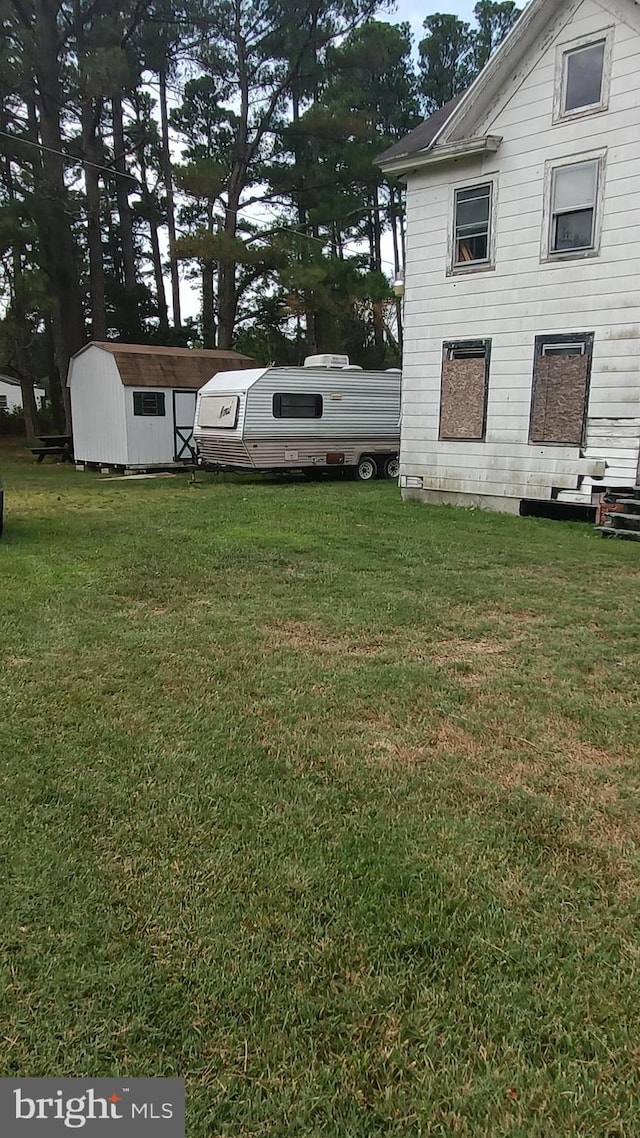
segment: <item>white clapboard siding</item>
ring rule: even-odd
[[[401,475],[422,480],[423,488],[474,495],[485,485],[487,495],[550,497],[553,490],[577,490],[585,476],[584,459],[605,460],[609,467],[600,487],[637,477],[640,442],[640,311],[636,237],[640,192],[640,39],[637,5],[621,0],[603,5],[594,0],[559,4],[553,28],[515,68],[509,85],[495,95],[493,109],[473,131],[503,138],[498,152],[417,172],[409,176],[401,465]],[[535,337],[593,332],[594,342],[585,449],[533,446],[528,443]],[[554,162],[604,155],[604,190],[600,207],[599,255],[552,263],[542,261],[543,231],[549,224],[544,171]],[[445,341],[490,338],[492,343],[485,442],[447,442],[438,440],[442,346]],[[553,122],[558,53],[583,37],[595,36],[613,28],[609,109],[562,122]],[[495,267],[489,270],[451,275],[449,269],[454,188],[482,183],[487,178],[496,183]]]

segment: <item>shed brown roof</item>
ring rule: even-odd
[[[115,360],[123,385],[129,387],[165,387],[169,388],[198,389],[218,372],[252,367],[255,362],[252,358],[229,350],[193,349],[151,345],[132,345],[113,342],[97,342],[93,341],[80,351],[84,351],[93,346],[111,353]]]

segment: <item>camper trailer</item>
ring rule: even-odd
[[[369,372],[349,365],[347,356],[309,356],[302,367],[267,367],[218,373],[199,390],[193,431],[200,463],[209,470],[310,471],[343,467],[363,481],[378,477],[398,478],[398,466],[401,376],[400,370]]]

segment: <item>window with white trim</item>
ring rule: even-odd
[[[598,110],[604,106],[604,78],[606,39],[584,45],[563,54],[562,99],[562,116],[590,110]]]
[[[453,268],[467,268],[476,265],[488,265],[491,260],[491,243],[492,183],[485,184],[456,190],[454,204],[454,241]]]
[[[595,224],[600,164],[599,159],[557,167],[552,171],[551,190],[551,226],[549,246],[549,254],[557,254],[589,251],[595,248]]]
[[[6,410],[8,407],[8,397],[4,394],[0,394],[0,410]]]

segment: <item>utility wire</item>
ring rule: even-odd
[[[126,178],[139,184],[138,178],[131,174],[117,170],[116,168],[103,165],[93,162],[83,158],[78,158],[58,150],[4,131],[0,129],[0,135],[14,142],[23,145],[31,146],[39,150],[54,154],[76,165],[80,165],[89,166],[106,172],[112,175]]]

